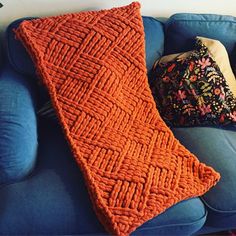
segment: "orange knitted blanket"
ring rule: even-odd
[[[51,98],[76,160],[83,173],[97,216],[110,233],[120,235],[128,235],[146,221],[156,216],[181,200],[201,195],[214,185],[220,178],[219,174],[201,162],[175,139],[172,133],[162,120],[157,110],[149,88],[146,73],[144,42],[144,32],[139,3],[133,3],[127,6],[108,10],[92,11],[33,20],[23,22],[16,31],[17,36],[24,44],[34,61],[39,74],[49,91]]]

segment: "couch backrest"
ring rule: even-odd
[[[31,19],[29,18],[22,18],[24,19],[19,19],[11,23],[8,27],[6,31],[7,49],[9,60],[11,64],[17,72],[22,73],[29,76],[34,76],[35,72],[33,64],[31,60],[26,51],[20,42],[20,41],[15,38],[14,29],[18,27],[21,22],[26,19]],[[164,24],[156,19],[152,17],[143,17],[144,28],[145,32],[146,48],[146,62],[148,71],[151,69],[153,64],[156,59],[162,56],[164,49]]]
[[[193,48],[194,40],[195,36],[202,36],[210,38],[219,40],[223,43],[227,50],[232,63],[236,63],[236,50],[235,46],[236,40],[236,17],[212,14],[198,14],[182,13],[171,16],[165,24],[165,54],[169,54],[191,50]]]
[[[212,14],[202,14],[180,13],[171,16],[166,22],[165,24],[158,20],[152,17],[143,17],[144,29],[145,29],[146,51],[146,60],[148,72],[152,67],[154,61],[164,54],[168,54],[190,50],[192,49],[195,36],[202,36],[220,40],[225,46],[229,54],[231,61],[231,63],[236,64],[236,17]],[[19,41],[15,39],[13,29],[19,25],[21,21],[27,18],[17,20],[10,24],[6,31],[7,51],[11,65],[19,72],[31,76],[35,74],[33,64],[24,48]],[[164,39],[165,41],[165,51],[164,48]],[[164,24],[165,26],[165,34],[164,31]]]
[[[35,72],[34,66],[32,61],[27,52],[19,40],[17,40],[15,36],[14,29],[18,27],[19,25],[23,20],[31,19],[33,18],[24,18],[16,20],[10,24],[7,28],[5,36],[6,42],[6,50],[8,57],[10,63],[15,70],[20,73],[24,74],[28,76],[34,76]]]

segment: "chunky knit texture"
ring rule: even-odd
[[[133,3],[125,7],[115,8],[108,10],[84,12],[23,22],[16,31],[18,37],[26,47],[34,61],[38,72],[49,91],[53,103],[74,155],[84,175],[93,205],[97,215],[105,227],[110,233],[120,235],[128,235],[146,221],[159,214],[174,204],[185,199],[203,194],[219,180],[219,174],[211,168],[199,162],[196,157],[182,146],[162,120],[157,110],[149,88],[146,73],[144,43],[144,32],[139,3]]]

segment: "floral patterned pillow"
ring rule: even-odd
[[[186,58],[180,57],[168,62],[157,61],[154,65],[153,70],[153,78],[151,82],[151,88],[159,111],[162,117],[169,126],[186,126],[209,125],[225,125],[234,122],[236,123],[236,99],[230,90],[228,85],[218,66],[212,57],[206,46],[202,43],[200,39],[196,39],[195,49]]]

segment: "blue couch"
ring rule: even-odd
[[[107,233],[97,219],[91,205],[81,173],[75,162],[59,125],[56,120],[37,116],[37,111],[48,99],[47,93],[38,81],[32,62],[21,44],[15,38],[12,30],[23,20],[21,19],[11,23],[5,34],[4,51],[2,57],[0,80],[0,217],[0,234],[8,235],[17,234],[25,235],[40,234],[54,235],[63,234],[104,235]],[[170,208],[165,212],[144,224],[133,233],[133,235],[196,235],[236,228],[236,127],[232,125],[227,127],[208,127],[174,128],[173,132],[178,139],[202,161],[212,166],[220,173],[222,177],[219,183],[202,197],[190,199],[181,202]],[[149,75],[155,60],[164,54],[169,54],[188,50],[193,47],[194,37],[198,35],[218,39],[226,46],[232,65],[236,64],[236,18],[228,16],[193,14],[176,14],[165,20],[158,20],[151,17],[143,17],[145,30],[146,50],[146,61]]]

